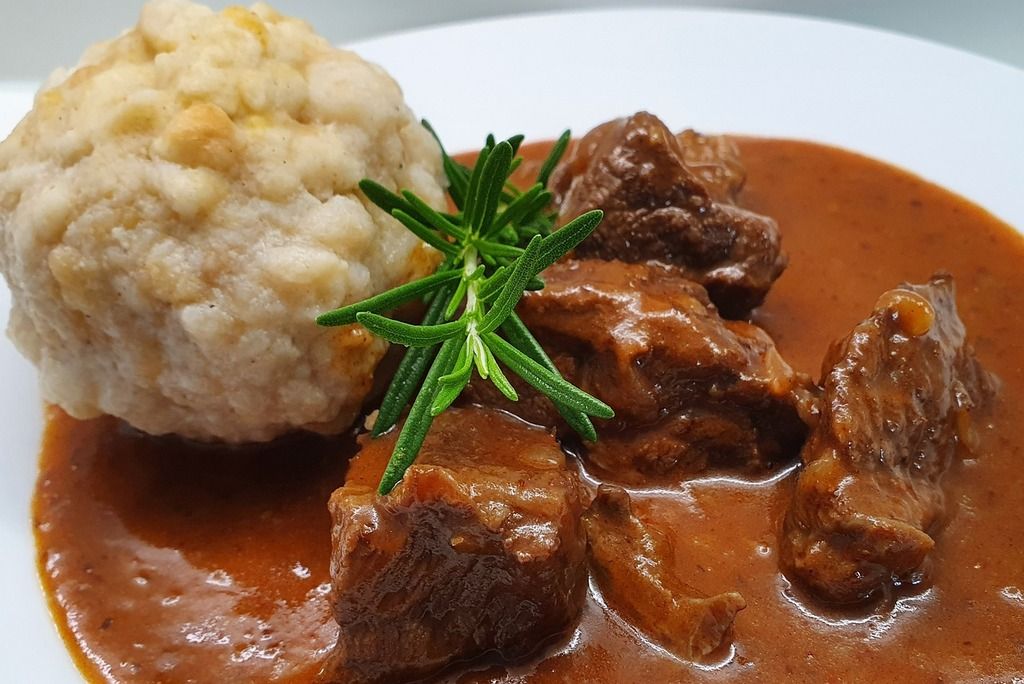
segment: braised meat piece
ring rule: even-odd
[[[688,128],[676,136],[683,153],[683,162],[689,171],[695,175],[715,202],[734,203],[746,180],[746,170],[742,163],[739,150],[733,141],[726,136],[705,135]]]
[[[655,260],[679,266],[689,278],[703,285],[724,316],[740,318],[762,302],[769,288],[784,269],[787,261],[781,250],[779,230],[774,220],[737,207],[731,200],[742,183],[742,173],[734,147],[721,140],[683,133],[683,145],[657,117],[643,111],[630,117],[605,123],[583,137],[552,176],[551,185],[560,214],[567,220],[591,209],[603,209],[606,217],[593,234],[576,249],[577,256],[638,262]]]
[[[890,583],[921,582],[924,561],[935,544],[931,535],[941,526],[948,506],[940,483],[961,444],[969,438],[970,414],[993,391],[994,381],[979,365],[965,339],[965,331],[957,312],[952,277],[935,276],[925,285],[906,284],[881,296],[872,314],[855,328],[849,336],[832,346],[825,360],[821,416],[801,455],[806,466],[799,476],[781,541],[784,568],[825,600],[842,604],[864,600]]]
[[[593,576],[607,605],[662,647],[685,659],[696,659],[713,651],[725,641],[737,613],[745,607],[744,597],[733,591],[706,598],[682,581],[671,569],[672,550],[669,539],[654,528],[647,526],[632,512],[629,495],[619,488],[601,484],[593,502],[584,517],[589,547],[589,557]]]
[[[584,505],[576,476],[566,468],[565,457],[550,434],[499,412],[480,409],[452,409],[437,418],[415,463],[392,493],[380,497],[374,489],[393,446],[394,436],[366,441],[344,485],[331,496],[333,607],[341,632],[326,673],[329,680],[348,683],[409,681],[434,673],[453,663],[489,654],[508,660],[522,659],[575,623],[586,591],[585,534],[580,523]]]
[[[793,371],[781,357],[766,333],[750,323],[722,320],[702,287],[686,278],[684,269],[656,263],[630,264],[617,261],[583,260],[557,263],[544,273],[545,289],[525,295],[517,311],[568,380],[609,404],[617,412],[614,420],[595,420],[600,440],[586,445],[587,460],[606,479],[635,484],[677,480],[711,466],[756,471],[797,456],[807,429],[801,417],[813,409],[813,386],[810,379]],[[473,382],[468,395],[472,401],[499,406],[541,425],[562,426],[551,402],[519,383],[520,402],[510,404],[487,383]]]

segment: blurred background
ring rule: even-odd
[[[860,24],[908,34],[946,44],[1024,68],[1024,0],[705,0],[697,2],[682,0],[646,0],[639,2],[616,0],[276,0],[270,3],[284,13],[303,18],[313,24],[319,32],[335,42],[344,43],[387,32],[461,20],[518,13],[590,7],[629,6],[693,6],[791,13]],[[0,80],[42,80],[55,66],[73,66],[85,45],[108,38],[134,23],[143,0],[0,0]],[[207,4],[220,8],[240,1],[210,0]]]

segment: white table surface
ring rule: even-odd
[[[697,6],[793,13],[867,25],[926,38],[1024,68],[1024,0],[644,0],[638,3],[621,0],[275,0],[271,2],[280,11],[309,20],[318,31],[335,42],[342,43],[392,31],[466,19],[545,10],[609,6]],[[56,66],[73,66],[85,45],[113,36],[134,23],[143,0],[0,0],[0,80],[40,81]],[[247,4],[250,0],[209,0],[209,5]]]

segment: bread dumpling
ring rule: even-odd
[[[317,313],[359,300],[432,272],[440,257],[362,195],[356,184],[367,176],[393,189],[411,189],[435,208],[445,206],[439,148],[405,104],[399,87],[383,69],[328,43],[302,22],[281,16],[266,5],[214,11],[182,0],[155,0],[144,6],[137,26],[113,40],[90,48],[73,71],[57,74],[38,92],[33,109],[0,146],[0,266],[14,297],[8,333],[22,353],[39,367],[43,397],[79,419],[111,413],[144,432],[232,442],[263,441],[292,429],[341,430],[354,420],[386,344],[357,326],[323,329],[313,323]]]

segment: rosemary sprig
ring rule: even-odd
[[[471,169],[442,152],[443,167],[449,182],[448,193],[457,213],[437,212],[409,190],[397,194],[367,178],[359,184],[366,197],[388,212],[422,240],[440,251],[445,257],[434,274],[350,305],[319,315],[317,324],[331,326],[359,323],[378,336],[408,348],[383,399],[372,433],[377,437],[395,426],[406,406],[413,402],[378,489],[382,495],[391,491],[415,459],[435,417],[448,408],[464,390],[474,372],[491,383],[512,402],[519,398],[501,365],[550,398],[569,425],[588,441],[598,439],[590,417],[609,418],[614,415],[610,407],[565,380],[514,310],[526,290],[543,288],[539,274],[586,238],[601,221],[602,211],[586,212],[552,233],[555,217],[548,209],[552,196],[545,185],[569,141],[568,130],[557,141],[532,186],[521,192],[508,179],[523,159],[517,155],[522,135],[498,142],[490,135]],[[420,298],[428,304],[421,324],[409,324],[381,314]],[[437,137],[426,121],[423,125]]]

